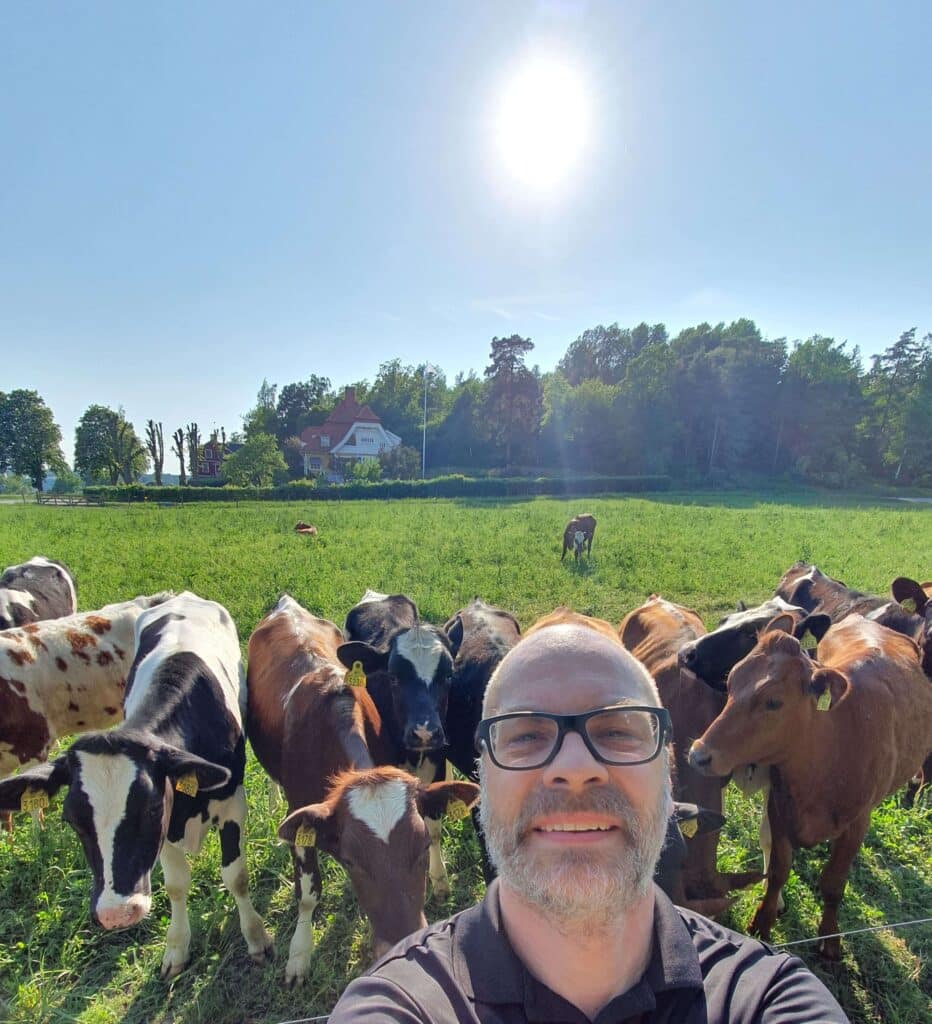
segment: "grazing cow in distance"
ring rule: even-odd
[[[105,606],[99,610],[51,619],[0,632],[0,779],[20,767],[46,758],[54,740],[72,733],[106,728],[123,719],[123,692],[133,659],[135,623],[143,612],[166,601],[172,595],[168,592]]]
[[[0,577],[0,631],[30,624],[39,621],[58,618],[74,614],[77,610],[75,585],[71,574],[63,564],[36,555],[26,563],[8,567]]]
[[[336,650],[339,661],[349,669],[358,661],[368,680],[367,686],[388,736],[395,747],[394,763],[416,775],[422,782],[432,783],[446,778],[445,727],[453,664],[449,641],[441,629],[420,620],[416,604],[404,595],[387,595],[367,589],[359,603],[349,611],[345,625],[347,641]],[[428,817],[427,824],[432,840],[429,873],[435,897],[445,897],[450,890],[440,850],[441,821]]]
[[[832,622],[839,622],[850,613],[865,615],[887,603],[887,599],[848,588],[845,584],[826,575],[814,564],[798,561],[783,574],[774,595],[809,612],[817,612],[829,615]]]
[[[450,801],[474,802],[479,788],[469,783],[440,782],[427,786],[395,767],[381,767],[396,754],[363,678],[344,669],[336,656],[344,635],[333,623],[313,616],[286,594],[255,629],[249,641],[248,734],[259,762],[286,793],[290,812],[278,831],[291,846],[299,914],[290,947],[285,979],[290,986],[304,977],[314,945],[311,921],[323,889],[317,855],[320,848],[338,860],[350,875],[360,907],[372,924],[376,956],[424,923],[423,911],[430,839],[423,816],[440,818]]]
[[[561,555],[561,561],[563,561],[568,550],[572,549],[574,556],[574,560],[578,560],[584,549],[591,557],[591,550],[594,533],[596,526],[596,518],[590,514],[583,514],[574,517],[566,525],[563,536],[563,549]]]
[[[295,532],[303,535],[316,536],[318,532],[317,527],[302,521],[299,521],[294,528]]]
[[[497,665],[521,636],[520,624],[511,613],[487,604],[477,597],[471,603],[453,615],[442,627],[449,640],[454,660],[446,726],[448,744],[445,754],[450,763],[468,779],[478,782],[476,731],[482,716],[482,704],[488,682]],[[488,857],[477,814],[474,810],[473,821],[479,843],[483,873],[487,882],[494,878],[494,870]]]
[[[920,668],[914,642],[856,614],[833,626],[818,645],[818,662],[809,657],[792,634],[795,619],[786,613],[775,618],[763,632],[757,646],[728,676],[728,700],[721,715],[692,747],[689,760],[695,769],[716,776],[727,776],[740,764],[759,763],[770,765],[768,811],[773,843],[768,869],[766,894],[754,917],[751,929],[766,940],[777,914],[781,890],[789,874],[794,849],[829,841],[832,852],[819,880],[824,912],[819,927],[822,954],[833,961],[840,957],[840,939],[827,937],[839,932],[837,915],[850,867],[869,826],[871,811],[879,802],[909,780],[929,753],[932,734],[932,687]]]
[[[185,591],[140,615],[136,624],[136,651],[124,700],[125,722],[109,732],[83,735],[58,759],[0,783],[0,809],[17,809],[25,791],[43,790],[48,796],[67,786],[62,815],[81,838],[93,876],[90,909],[95,920],[107,930],[130,927],[147,916],[151,903],[151,870],[159,857],[172,909],[161,970],[163,978],[177,975],[188,961],[191,935],[185,901],[192,874],[184,853],[197,853],[210,824],[220,830],[223,881],[237,903],[241,929],[253,960],[263,963],[272,949],[270,940],[248,896],[248,880],[242,849],[246,804],[244,791],[245,745],[242,725],[246,704],[245,683],[236,628],[224,607]]]
[[[678,800],[702,807],[711,815],[721,816],[722,807],[722,787],[719,780],[706,777],[688,765],[689,745],[704,732],[724,707],[724,696],[678,663],[678,653],[685,644],[704,638],[704,625],[695,611],[652,595],[646,603],[628,613],[619,625],[618,635],[622,643],[645,667],[655,681],[663,705],[669,710],[673,726],[673,745],[676,770],[674,776],[674,797]],[[698,901],[702,901],[702,913],[722,913],[730,904],[726,896],[729,891],[752,883],[761,877],[759,873],[723,874],[717,870],[717,829],[702,829],[682,851],[682,861],[678,866],[682,873],[681,892],[677,892],[677,901],[699,910]]]

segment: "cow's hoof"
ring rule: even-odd
[[[303,982],[307,971],[309,959],[306,955],[294,956],[290,958],[286,967],[285,978],[285,984],[286,988],[291,989]]]
[[[824,961],[832,963],[838,963],[841,959],[841,940],[837,938],[825,939],[820,942],[817,951],[820,958]]]
[[[185,968],[188,962],[187,956],[179,955],[178,951],[173,951],[167,950],[164,956],[161,967],[161,978],[164,980],[171,980],[180,974]]]
[[[759,907],[752,920],[749,927],[749,934],[756,936],[765,941],[769,941],[773,920],[771,914],[765,913]]]
[[[446,879],[435,882],[432,882],[432,894],[435,901],[443,901],[447,899],[450,893],[450,888],[449,883]]]
[[[266,935],[266,940],[264,945],[257,949],[250,949],[249,954],[254,963],[260,966],[263,966],[273,961],[273,943],[270,937]]]

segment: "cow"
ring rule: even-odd
[[[519,622],[511,613],[487,604],[477,597],[471,603],[457,612],[445,623],[443,630],[448,638],[454,659],[446,728],[447,739],[446,756],[450,763],[468,779],[478,782],[476,730],[481,719],[483,699],[490,678],[501,659],[520,638],[521,632]],[[476,812],[473,812],[473,822],[479,843],[483,874],[488,883],[494,876],[494,870],[489,859]]]
[[[828,614],[832,622],[839,622],[850,613],[865,615],[887,603],[887,599],[848,588],[845,584],[826,575],[814,564],[798,561],[782,575],[774,596],[809,611]]]
[[[563,535],[563,549],[561,555],[561,562],[563,561],[568,550],[573,549],[574,559],[577,561],[585,548],[587,555],[591,556],[591,550],[594,533],[596,526],[596,518],[590,514],[583,514],[574,517],[566,525]]]
[[[309,524],[303,521],[299,521],[294,527],[294,531],[299,534],[311,536],[316,536],[318,532],[317,527],[312,524]]]
[[[289,987],[304,978],[314,946],[311,920],[323,890],[316,850],[322,849],[340,862],[349,874],[361,909],[371,921],[376,955],[425,924],[423,910],[430,838],[422,815],[439,819],[450,802],[474,803],[479,788],[472,783],[437,782],[427,786],[394,766],[381,766],[394,755],[377,709],[358,671],[348,673],[336,656],[344,635],[334,623],[313,616],[286,594],[254,630],[249,642],[248,696],[248,735],[259,762],[285,792],[290,812],[279,828],[279,836],[291,845],[299,917],[291,940],[285,980]]]
[[[349,611],[345,623],[346,642],[337,649],[338,660],[348,668],[358,663],[368,679],[368,688],[387,734],[395,748],[393,763],[412,772],[423,782],[432,783],[446,778],[446,739],[445,727],[453,664],[449,642],[442,629],[421,621],[415,603],[404,595],[388,595],[367,589],[360,602]],[[427,824],[432,840],[429,872],[434,896],[444,898],[449,892],[449,885],[440,850],[441,821],[428,817]]]
[[[724,696],[678,663],[678,653],[684,645],[704,636],[705,631],[701,618],[692,610],[652,594],[647,602],[628,613],[617,628],[621,643],[644,665],[655,681],[663,705],[669,710],[673,726],[673,743],[675,764],[674,795],[677,800],[701,806],[712,815],[720,815],[722,810],[721,782],[696,772],[687,762],[690,743],[705,731],[724,706]],[[720,874],[717,868],[717,829],[704,829],[683,849],[682,874],[682,892],[677,893],[677,901],[698,909],[696,902],[702,900],[702,913],[721,913],[728,907],[727,892],[760,879],[760,873]]]
[[[867,617],[911,638],[918,644],[923,670],[932,679],[932,580],[921,584],[907,577],[897,577],[890,586],[894,600],[869,613]]]
[[[654,872],[654,880],[674,903],[711,917],[724,911],[726,902],[721,897],[691,900],[687,896],[685,886],[686,871],[691,847],[699,837],[718,832],[726,821],[722,814],[687,802],[675,801],[673,813],[668,821],[665,841]]]
[[[0,632],[0,779],[20,767],[45,760],[55,740],[72,733],[109,727],[122,719],[124,688],[133,658],[135,624],[143,612],[165,602],[171,595],[165,592],[105,606],[98,610],[38,622]]]
[[[8,567],[0,577],[0,631],[33,623],[39,621],[58,618],[74,614],[77,610],[75,585],[71,574],[64,565],[41,556],[35,556],[26,563]]]
[[[872,808],[911,778],[932,747],[932,686],[920,667],[914,642],[859,615],[851,615],[832,627],[819,644],[817,661],[808,656],[792,633],[795,623],[792,615],[782,614],[767,624],[754,650],[729,673],[726,708],[690,749],[690,762],[698,771],[725,777],[740,764],[769,764],[770,784],[768,811],[773,843],[767,874],[767,891],[752,921],[752,930],[766,940],[778,911],[780,893],[789,873],[794,849],[829,841],[832,851],[820,877],[823,912],[819,928],[822,955],[833,961],[841,957],[837,913],[851,864],[868,829]]]
[[[106,930],[127,928],[147,917],[151,903],[151,870],[159,858],[172,908],[161,970],[163,979],[178,975],[188,961],[191,936],[185,900],[192,875],[184,853],[196,854],[211,823],[219,828],[222,860],[221,876],[238,907],[241,929],[254,962],[264,963],[271,952],[271,941],[250,900],[242,845],[246,806],[244,790],[245,746],[242,725],[246,708],[245,682],[236,629],[226,609],[185,591],[142,613],[136,622],[135,653],[124,697],[125,722],[110,731],[83,734],[56,760],[0,782],[0,809],[19,809],[22,799],[40,792],[49,797],[67,786],[62,815],[80,837],[93,877],[90,901],[91,916]]]

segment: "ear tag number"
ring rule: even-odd
[[[316,844],[316,830],[312,827],[305,825],[301,825],[296,832],[293,844],[297,847],[314,847]]]
[[[801,647],[805,650],[815,650],[818,645],[818,641],[811,631],[807,630],[803,636],[801,643]]]
[[[32,812],[39,810],[43,810],[49,806],[49,799],[48,795],[45,791],[28,788],[21,794],[21,810]]]
[[[679,821],[678,826],[681,833],[685,838],[691,838],[695,836],[698,830],[698,819],[694,818]]]
[[[831,693],[829,689],[827,689],[819,696],[816,706],[817,711],[824,712],[830,710],[831,706]]]
[[[196,797],[199,788],[197,778],[195,772],[191,772],[178,778],[175,785],[175,790],[191,797]]]
[[[346,675],[345,680],[348,685],[355,687],[366,687],[367,679],[361,661],[354,661],[351,669]]]
[[[910,597],[900,602],[903,608],[908,612],[912,614],[916,614],[916,603],[915,599]]]
[[[454,821],[463,819],[469,816],[469,809],[463,800],[456,799],[449,802],[447,806],[447,816]]]

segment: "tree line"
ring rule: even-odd
[[[597,326],[577,337],[550,373],[528,365],[534,342],[518,335],[492,339],[489,362],[482,373],[459,374],[451,381],[436,367],[393,359],[382,363],[374,379],[352,382],[358,402],[368,404],[404,443],[375,464],[344,467],[350,476],[406,478],[418,475],[426,389],[428,472],[667,474],[686,482],[732,482],[770,477],[844,486],[868,480],[917,485],[932,485],[932,333],[919,338],[912,327],[865,366],[857,348],[818,334],[804,341],[767,340],[751,319],[698,325],[670,337],[665,325]],[[302,430],[324,422],[339,398],[329,379],[315,374],[282,387],[262,381],[255,406],[243,415],[243,430],[208,438],[218,444],[240,446],[223,461],[223,479],[238,484],[281,482],[303,476]],[[131,482],[152,467],[158,484],[167,469],[163,424],[149,419],[142,439],[121,410],[91,404],[76,429],[74,470],[84,482]],[[61,451],[61,434],[50,411],[36,391],[0,392],[0,472],[28,475],[39,488],[46,471],[68,474]],[[195,420],[170,433],[169,454],[182,484],[198,477],[198,452],[205,440]]]

